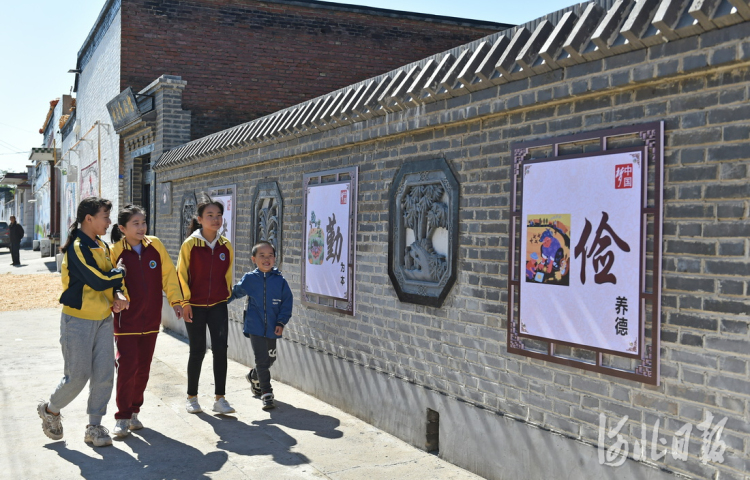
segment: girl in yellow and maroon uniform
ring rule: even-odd
[[[218,202],[199,203],[197,210],[198,215],[192,222],[193,233],[183,242],[179,255],[177,267],[178,276],[184,299],[183,303],[184,317],[190,344],[190,353],[187,370],[188,378],[186,409],[189,413],[198,413],[202,411],[197,398],[199,381],[202,363],[206,350],[206,327],[210,331],[215,385],[215,400],[213,411],[224,414],[235,412],[224,397],[227,371],[228,321],[227,300],[231,296],[233,251],[230,241],[217,233],[223,224],[223,205]]]
[[[130,431],[144,427],[137,417],[144,400],[144,393],[149,377],[150,367],[161,322],[162,304],[162,291],[164,291],[178,318],[182,317],[182,297],[174,265],[162,242],[156,237],[146,235],[147,227],[145,212],[142,208],[134,205],[127,205],[118,213],[118,223],[113,227],[111,235],[115,260],[121,260],[132,275],[125,280],[126,291],[131,301],[131,308],[115,314],[114,330],[117,349],[116,360],[117,372],[116,401],[118,410],[115,415],[116,425],[113,433],[119,437],[127,436]]]

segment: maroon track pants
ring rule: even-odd
[[[133,413],[138,413],[144,401],[144,393],[149,377],[150,368],[155,348],[157,333],[142,335],[115,335],[115,341],[117,349],[115,362],[117,374],[116,395],[116,402],[118,409],[115,419],[130,419]]]

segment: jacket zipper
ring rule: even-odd
[[[214,249],[211,249],[211,260],[210,264],[209,277],[208,294],[206,302],[206,307],[208,307],[209,306],[211,290],[212,280],[212,274],[214,259]]]
[[[142,285],[143,290],[143,294],[142,298],[147,298],[147,290],[145,273],[141,259],[141,253],[138,253],[139,265],[141,270],[143,282]],[[141,327],[141,332],[142,334],[145,330],[145,326],[142,322]],[[141,317],[142,321],[143,323],[143,317]],[[142,250],[143,252],[143,247]]]
[[[264,336],[267,331],[267,316],[266,299],[267,295],[266,290],[266,274],[264,271],[263,276],[264,283],[263,286],[263,297],[264,319]]]

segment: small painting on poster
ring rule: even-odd
[[[543,284],[569,286],[570,240],[570,214],[553,214],[549,215],[527,215],[526,262],[526,281]]]

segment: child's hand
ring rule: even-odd
[[[176,305],[172,307],[178,319],[181,319],[183,316],[183,310],[182,306],[178,305]]]
[[[113,303],[113,312],[118,313],[124,310],[129,308],[129,301],[125,298],[123,294],[118,292],[117,297]]]
[[[277,325],[274,332],[276,336],[282,336],[284,328],[283,326],[279,325]]]
[[[192,323],[193,315],[192,309],[191,305],[187,304],[182,307],[183,313],[183,317],[184,321],[188,323]]]
[[[125,278],[126,274],[126,268],[122,256],[118,261],[116,267],[123,270],[123,275]]]

